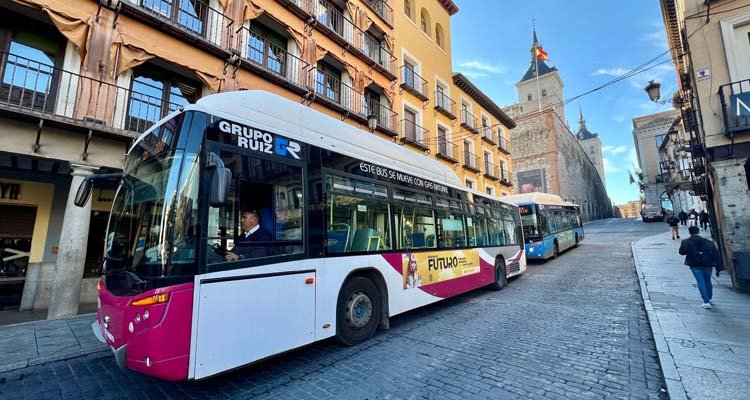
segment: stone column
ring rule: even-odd
[[[63,219],[62,231],[60,237],[59,250],[55,267],[55,280],[47,320],[77,315],[88,239],[91,210],[91,200],[83,207],[77,207],[74,202],[77,191],[85,176],[92,174],[98,168],[85,165],[71,164],[72,172],[72,179]]]

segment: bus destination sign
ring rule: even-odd
[[[392,181],[406,184],[420,188],[429,191],[444,194],[448,194],[449,192],[448,187],[431,181],[393,170],[388,168],[365,162],[360,162],[359,168],[361,172],[371,175],[378,179]]]
[[[236,139],[236,146],[264,153],[298,160],[302,160],[302,151],[300,143],[289,139],[260,130],[225,120],[218,121],[218,127],[221,132],[233,135]]]

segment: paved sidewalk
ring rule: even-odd
[[[684,399],[750,399],[750,342],[746,339],[750,328],[750,295],[732,290],[731,278],[727,275],[713,278],[713,308],[708,310],[701,307],[702,301],[693,276],[687,266],[683,265],[684,256],[678,254],[680,240],[672,241],[669,232],[633,242],[632,247],[646,309],[656,343],[671,400]],[[689,236],[686,229],[680,227],[682,239]]]
[[[95,321],[95,314],[88,314],[74,317],[49,321],[45,320],[4,326],[0,326],[0,373],[30,366],[82,356],[102,351],[106,351],[108,347],[97,340],[90,325]]]

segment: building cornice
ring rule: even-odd
[[[463,75],[460,73],[455,73],[453,76],[453,81],[455,85],[474,100],[507,127],[512,129],[516,127],[515,121],[510,117],[485,94],[472,83]]]
[[[451,16],[455,15],[459,10],[459,9],[452,0],[439,0],[439,2],[443,7],[449,14]]]

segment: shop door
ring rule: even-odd
[[[0,310],[7,308],[15,308],[20,304],[31,247],[31,242],[36,214],[36,207],[8,205],[0,205],[0,255]]]

